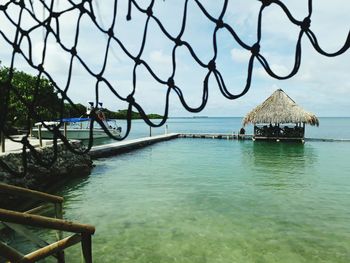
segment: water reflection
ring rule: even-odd
[[[265,168],[274,171],[300,170],[306,166],[304,165],[312,165],[315,161],[316,157],[313,148],[307,145],[300,143],[286,143],[264,142],[257,142],[259,141],[253,143],[253,162],[256,167]]]
[[[248,145],[245,144],[242,148],[242,153],[244,157],[244,165],[248,165],[253,172],[249,174],[254,175],[254,180],[250,181],[256,185],[268,187],[275,189],[302,188],[309,187],[311,183],[312,177],[308,171],[311,171],[316,164],[318,159],[317,152],[310,144],[292,143],[281,143],[257,141]]]

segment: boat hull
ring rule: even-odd
[[[66,134],[67,139],[71,139],[84,140],[89,139],[90,135],[90,133],[89,129],[67,129]],[[99,138],[107,138],[108,136],[104,131],[103,129],[94,129],[93,132],[93,137],[94,139]],[[44,139],[53,139],[53,133],[48,130],[42,127],[41,132],[41,138]],[[116,129],[111,129],[109,130],[113,136],[120,137],[120,131]],[[39,129],[33,129],[32,134],[37,138],[39,137],[38,130]],[[64,133],[63,129],[60,129],[60,133],[65,134]]]

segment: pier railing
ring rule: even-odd
[[[0,183],[0,192],[12,195],[17,195],[54,204],[55,218],[48,217],[34,214],[46,209],[46,206],[40,206],[24,212],[19,212],[0,208],[0,224],[13,230],[35,244],[39,249],[25,255],[0,241],[0,256],[12,262],[34,262],[52,255],[57,258],[57,262],[61,263],[65,262],[64,253],[64,249],[81,242],[83,257],[86,262],[92,262],[91,236],[94,234],[95,230],[94,226],[67,221],[62,219],[63,216],[62,209],[63,198],[61,197],[37,191]],[[51,244],[48,243],[35,235],[24,226],[29,226],[57,230],[56,235],[57,241]],[[75,233],[63,239],[63,231]]]

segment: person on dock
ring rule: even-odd
[[[239,132],[238,140],[239,139],[243,139],[244,135],[245,135],[245,131],[244,127],[242,127]]]

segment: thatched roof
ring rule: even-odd
[[[256,124],[261,123],[305,123],[313,125],[319,125],[319,121],[315,115],[311,113],[306,111],[296,104],[282,89],[278,89],[268,98],[260,105],[255,108],[250,112],[246,116],[243,121],[243,125],[250,123]]]

